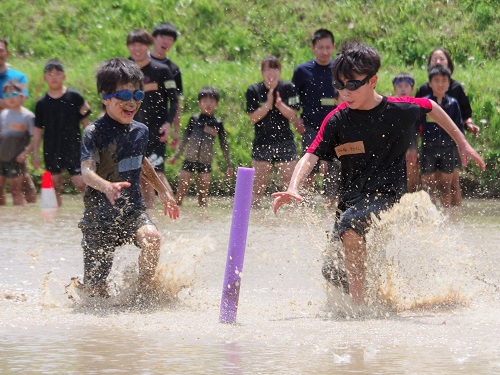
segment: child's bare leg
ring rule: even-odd
[[[6,176],[0,176],[0,206],[6,205],[5,187],[6,181]]]
[[[84,183],[81,175],[74,175],[70,177],[72,183],[77,190],[81,193],[83,193],[85,189],[85,183]]]
[[[155,275],[156,268],[158,264],[160,253],[161,238],[157,228],[153,225],[144,225],[137,231],[136,238],[141,250],[139,258],[139,283],[147,287],[150,286]]]
[[[61,207],[62,205],[62,174],[58,173],[60,174],[52,174],[52,178],[56,195],[58,206]]]
[[[452,187],[453,173],[444,173],[440,171],[438,179],[438,184],[440,191],[441,205],[444,207],[450,207],[452,199]]]
[[[252,165],[255,171],[254,177],[254,181],[252,195],[252,206],[258,206],[262,197],[264,193],[270,178],[272,168],[272,164],[268,162],[264,161],[259,161],[253,160]]]
[[[349,229],[342,234],[342,240],[345,250],[345,266],[347,274],[349,289],[349,293],[352,297],[354,302],[361,304],[364,298],[364,290],[366,271],[365,267],[366,255],[366,244],[364,238],[352,229]]]
[[[35,187],[34,183],[29,173],[25,172],[23,175],[23,185],[22,187],[25,198],[28,203],[36,203],[37,197],[37,191]]]
[[[13,200],[13,205],[23,205],[24,203],[24,197],[22,187],[23,179],[23,175],[21,174],[20,176],[10,179],[9,180],[10,184],[10,188]]]
[[[459,176],[459,168],[455,168],[453,172],[453,178],[451,188],[451,194],[452,196],[451,201],[451,205],[454,206],[460,206],[461,204],[462,199],[460,183]]]
[[[207,198],[210,185],[211,178],[211,174],[209,173],[199,173],[198,176],[198,205],[201,207],[205,207],[207,204]]]
[[[418,190],[419,180],[419,168],[418,163],[412,163],[407,160],[406,162],[407,178],[407,189],[408,193],[412,193],[417,191]]]
[[[177,189],[176,200],[177,205],[182,205],[182,202],[188,193],[190,183],[194,173],[183,170],[181,170]]]
[[[421,178],[422,182],[422,187],[424,191],[428,192],[429,195],[431,199],[432,203],[436,204],[436,182],[437,184],[436,177],[436,171],[435,173],[429,174],[422,174]]]

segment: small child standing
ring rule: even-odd
[[[411,193],[418,191],[419,181],[418,145],[419,120],[415,125],[414,133],[409,147],[406,153],[405,162],[406,160],[407,186],[407,192]],[[411,74],[402,72],[396,75],[392,80],[394,91],[394,97],[412,97],[414,92],[415,79]]]
[[[40,166],[39,148],[43,138],[43,147],[45,167],[52,174],[58,205],[61,206],[62,202],[61,196],[63,183],[62,178],[62,171],[67,170],[70,176],[71,181],[77,190],[83,193],[85,186],[81,177],[80,161],[81,141],[81,135],[80,122],[84,129],[89,123],[90,107],[81,94],[74,90],[67,88],[64,84],[66,77],[62,63],[56,59],[50,59],[44,67],[44,78],[49,88],[46,94],[37,101],[35,109],[34,153],[33,164],[37,170]]]
[[[459,157],[456,150],[456,144],[449,135],[430,118],[425,118],[422,123],[422,158],[421,163],[423,188],[428,192],[433,202],[436,203],[436,189],[439,188],[441,205],[448,208],[451,204],[451,191],[454,166],[461,164]],[[432,94],[425,97],[431,99],[438,103],[440,107],[444,110],[453,121],[463,134],[464,128],[459,105],[456,99],[446,94],[451,82],[451,72],[446,66],[439,65],[430,68],[428,73],[429,81],[429,86],[432,90]]]
[[[220,97],[219,91],[211,87],[203,87],[198,94],[198,104],[202,114],[191,116],[189,123],[184,133],[179,147],[175,154],[168,162],[173,165],[187,148],[186,155],[180,174],[176,198],[177,205],[181,205],[183,200],[187,194],[190,182],[195,172],[198,172],[197,183],[198,203],[200,207],[206,206],[211,177],[211,165],[214,154],[213,146],[217,135],[226,163],[226,175],[230,176],[234,173],[231,164],[226,134],[222,122],[214,116]]]
[[[24,197],[22,187],[26,158],[33,149],[33,145],[30,141],[34,128],[34,114],[22,106],[26,96],[23,92],[23,85],[16,81],[8,81],[3,88],[3,94],[5,109],[0,112],[0,191],[3,191],[6,181],[9,180],[14,205],[24,205]]]
[[[84,213],[79,225],[83,234],[82,243],[84,258],[84,285],[92,294],[106,296],[108,290],[106,280],[111,270],[115,248],[128,243],[133,243],[141,249],[138,263],[139,267],[139,285],[141,290],[151,290],[154,277],[160,254],[161,237],[156,227],[147,214],[140,187],[141,179],[146,179],[157,192],[163,204],[165,214],[174,220],[178,217],[179,211],[169,185],[164,185],[146,156],[149,132],[146,125],[133,120],[144,98],[144,76],[137,64],[127,59],[116,58],[105,61],[96,74],[98,92],[102,95],[103,102],[107,113],[85,129],[82,142],[81,161],[83,181],[87,184],[84,196]]]

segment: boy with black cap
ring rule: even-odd
[[[62,190],[62,171],[66,168],[76,189],[83,193],[85,186],[81,177],[80,157],[81,147],[81,133],[80,124],[85,128],[89,123],[88,117],[91,112],[90,107],[81,94],[74,90],[67,88],[64,84],[66,77],[62,63],[56,59],[50,59],[44,67],[44,79],[49,88],[46,94],[37,101],[35,108],[35,125],[33,141],[34,149],[33,166],[40,169],[40,161],[39,152],[40,144],[43,138],[43,147],[45,167],[52,174],[58,205],[62,204],[61,194]]]

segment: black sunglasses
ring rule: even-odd
[[[122,90],[114,93],[108,94],[102,94],[102,99],[109,99],[114,97],[122,101],[128,101],[132,99],[132,98],[136,101],[141,101],[145,98],[145,94],[142,90],[137,90],[133,92],[130,90]]]
[[[342,90],[346,89],[350,91],[354,91],[358,89],[367,83],[372,77],[373,76],[367,76],[365,79],[361,80],[352,80],[348,81],[344,86],[342,82],[338,81],[335,79],[333,79],[332,84],[334,88],[338,90]]]

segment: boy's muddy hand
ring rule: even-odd
[[[121,189],[130,187],[132,185],[128,182],[118,182],[114,183],[110,183],[108,187],[105,191],[106,196],[112,205],[114,205],[116,200],[120,197],[120,193]]]
[[[459,147],[459,151],[462,161],[462,165],[465,166],[469,163],[471,158],[475,161],[476,165],[480,167],[482,171],[485,171],[486,167],[485,163],[479,154],[467,143],[464,147]]]
[[[177,205],[174,200],[168,199],[170,200],[164,201],[164,214],[167,215],[168,213],[169,218],[175,220],[179,217],[179,209]]]
[[[285,191],[287,192],[277,192],[272,194],[271,196],[275,198],[273,202],[273,210],[276,216],[278,210],[282,205],[290,202],[294,200],[300,202],[304,199],[297,194],[291,192]]]

